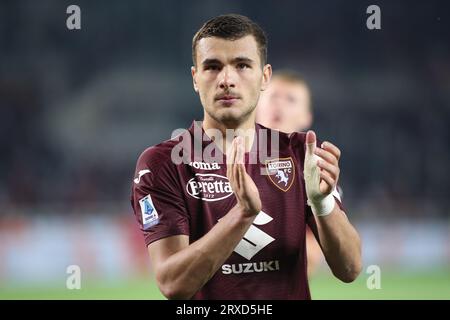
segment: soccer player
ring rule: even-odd
[[[203,122],[194,121],[191,127],[177,136],[145,150],[137,161],[131,199],[135,215],[142,229],[158,285],[162,293],[170,299],[310,299],[306,270],[305,235],[307,223],[317,235],[329,266],[335,276],[345,282],[352,282],[361,271],[361,253],[359,236],[345,214],[343,205],[334,194],[339,175],[340,150],[330,142],[317,143],[315,132],[286,134],[271,130],[255,123],[256,107],[260,92],[266,89],[271,77],[271,67],[267,62],[267,41],[263,30],[247,17],[231,14],[216,17],[206,22],[194,36],[192,45],[193,65],[191,69],[194,89],[199,95],[204,111]],[[278,156],[261,162],[260,149],[278,150]],[[261,139],[264,134],[279,137],[276,141]]]
[[[299,131],[305,131],[311,127],[313,120],[313,115],[311,105],[311,95],[309,87],[304,79],[298,74],[292,71],[284,70],[274,73],[271,79],[270,84],[266,90],[262,93],[258,102],[257,109],[256,122],[261,124],[266,127],[288,133]]]
[[[284,132],[289,134],[296,131],[305,131],[311,127],[313,120],[313,115],[311,105],[311,93],[309,87],[306,82],[298,73],[288,70],[283,70],[274,73],[271,79],[270,84],[266,90],[262,92],[257,107],[256,122],[261,124],[266,127]],[[321,250],[310,228],[307,225],[306,242],[307,264],[307,271],[309,277],[314,273],[320,264],[322,257]]]

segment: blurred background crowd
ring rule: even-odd
[[[450,164],[450,39],[449,4],[445,1],[265,1],[105,1],[1,0],[0,8],[0,287],[9,283],[65,279],[65,265],[78,264],[93,277],[122,277],[149,272],[144,244],[132,214],[129,197],[137,157],[147,147],[169,138],[174,129],[188,127],[194,119],[201,120],[203,109],[192,87],[190,71],[192,37],[204,21],[216,15],[233,12],[247,15],[264,27],[269,39],[269,61],[275,70],[289,68],[301,73],[311,88],[316,131],[320,139],[329,139],[343,149],[341,181],[346,209],[362,234],[366,264],[391,265],[409,269],[422,268],[449,270],[450,260]],[[366,9],[372,3],[381,7],[382,30],[368,30]],[[81,30],[68,31],[66,7],[76,3],[81,9]]]

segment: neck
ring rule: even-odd
[[[237,121],[233,121],[221,122],[217,121],[211,117],[205,112],[202,126],[206,134],[211,129],[219,130],[222,135],[222,143],[216,140],[216,143],[223,153],[226,153],[231,144],[233,138],[237,136],[243,137],[245,142],[245,152],[249,152],[253,144],[255,136],[255,114],[253,113],[245,120],[241,122]]]

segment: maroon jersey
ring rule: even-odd
[[[258,142],[261,130],[267,130],[269,138],[271,130],[256,123],[255,141],[250,152],[245,154],[247,172],[258,187],[263,208],[234,251],[212,278],[195,294],[194,299],[310,299],[307,277],[305,235],[306,224],[312,213],[306,201],[303,171],[305,133],[286,134],[279,132],[279,154],[276,158],[260,162],[258,155],[261,146]],[[204,133],[200,123],[194,122],[186,134],[146,149],[138,159],[132,191],[131,201],[135,214],[145,238],[146,245],[163,238],[176,235],[188,235],[191,243],[202,237],[237,203],[227,178],[225,156],[222,155],[222,161],[208,162],[203,159],[198,160],[193,152],[187,155],[183,154],[186,160],[179,164],[174,163],[172,155],[179,152],[175,149],[182,139],[193,147],[196,143],[203,152],[214,141],[194,141],[194,130]],[[270,138],[264,147],[270,150]],[[250,157],[257,160],[249,165]]]

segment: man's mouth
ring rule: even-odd
[[[239,99],[239,97],[235,95],[224,95],[217,97],[216,100],[224,101],[235,100]]]
[[[281,122],[281,117],[278,115],[272,117],[272,122],[277,124]]]
[[[240,99],[240,97],[236,95],[232,95],[226,94],[228,95],[221,95],[216,98],[216,101],[218,101],[223,105],[231,106],[232,105]]]

